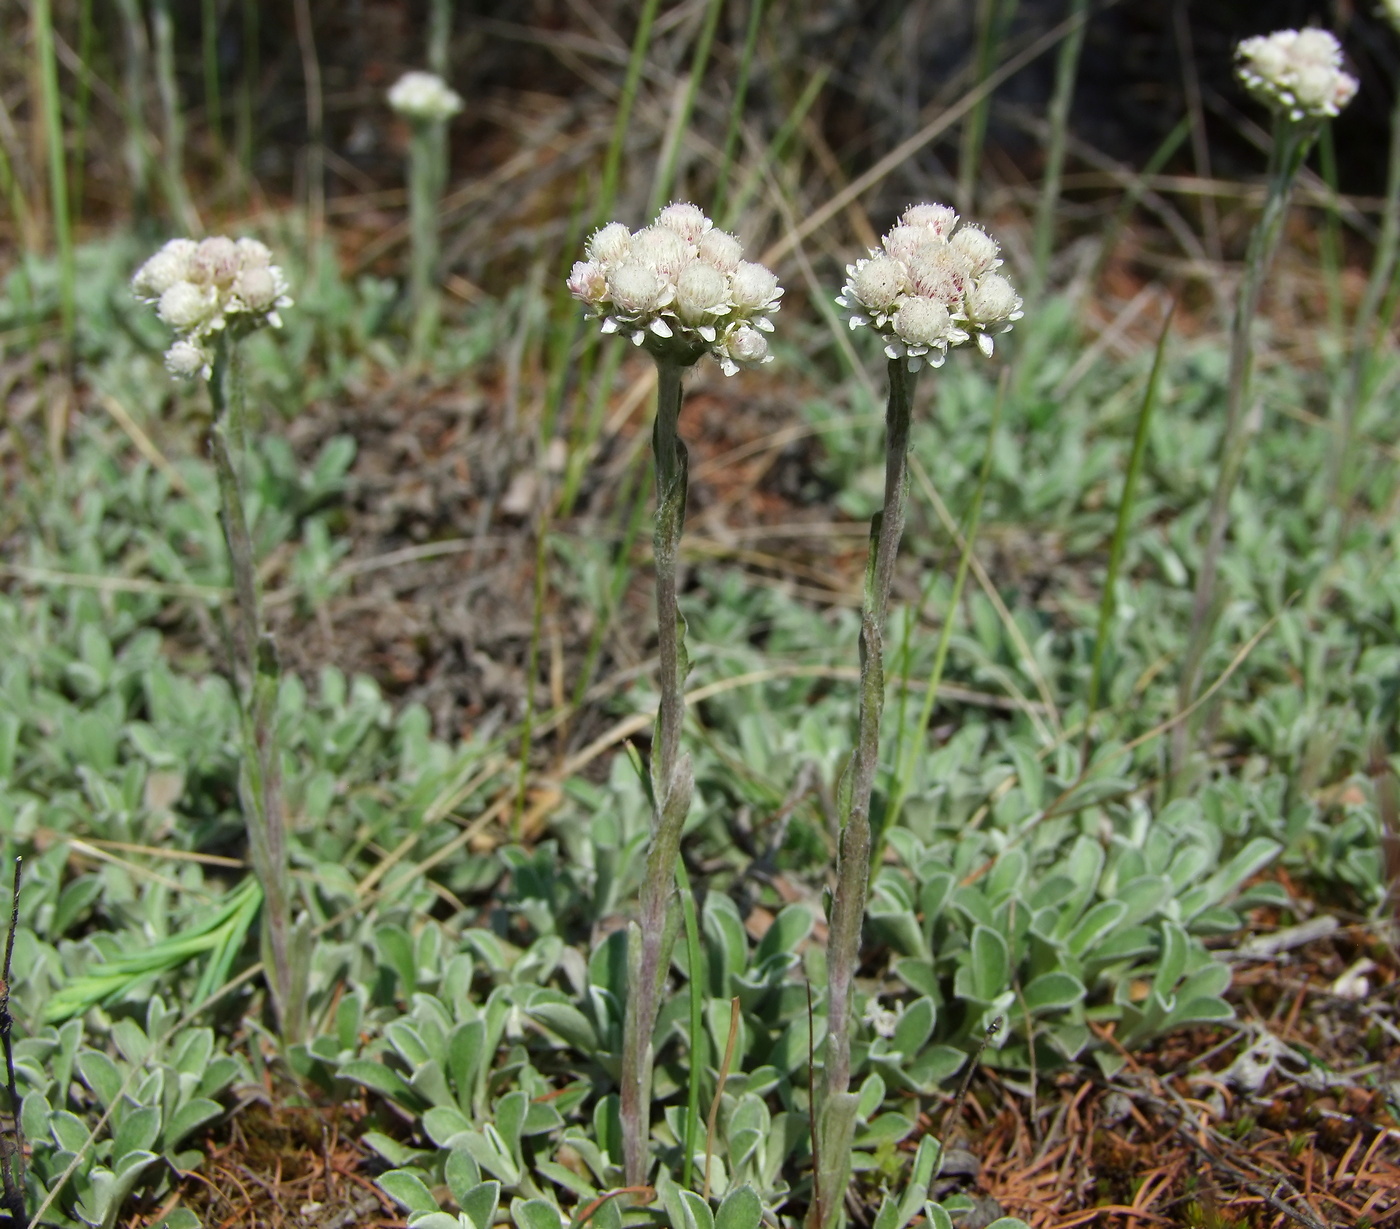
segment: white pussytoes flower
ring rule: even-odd
[[[143,302],[157,303],[163,293],[178,282],[186,281],[189,271],[190,261],[198,245],[190,239],[174,239],[169,241],[140,267],[132,280],[133,293]]]
[[[176,378],[187,379],[198,377],[207,380],[212,373],[212,360],[208,352],[198,344],[182,339],[174,342],[165,355],[164,360],[167,371]]]
[[[387,96],[390,106],[401,115],[413,122],[439,122],[447,120],[463,109],[463,99],[436,74],[420,71],[410,71],[402,76],[390,89]]]
[[[772,360],[765,334],[774,328],[770,316],[778,310],[783,292],[775,275],[761,264],[743,261],[739,239],[717,228],[697,205],[676,201],[661,210],[651,225],[633,233],[616,221],[595,232],[585,244],[586,260],[575,263],[567,280],[570,293],[585,305],[588,315],[601,320],[603,333],[623,333],[639,346],[644,345],[659,359],[688,367],[708,352],[716,356],[725,375]]]
[[[1258,100],[1296,122],[1334,117],[1350,102],[1359,87],[1356,78],[1344,71],[1340,44],[1329,31],[1311,28],[1300,31],[1287,29],[1243,40],[1236,49],[1236,71],[1241,81]]]
[[[928,203],[909,207],[871,255],[847,267],[847,280],[836,303],[845,308],[850,328],[869,327],[882,337],[888,358],[904,361],[911,372],[926,364],[941,366],[948,350],[974,340],[984,355],[992,355],[994,337],[1009,330],[1022,316],[1022,302],[1005,277],[995,271],[1001,264],[998,244],[982,228],[970,224],[958,229],[958,215],[947,205]]]
[[[142,301],[154,305],[160,318],[176,332],[176,340],[165,356],[166,366],[173,376],[210,378],[213,360],[207,343],[210,336],[228,328],[235,335],[266,325],[281,327],[280,309],[293,305],[282,269],[271,262],[271,252],[263,243],[252,239],[235,240],[219,236],[197,242],[186,239],[171,240],[143,264],[132,279],[133,294]]]

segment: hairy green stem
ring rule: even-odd
[[[1394,106],[1392,110],[1387,188],[1381,228],[1368,281],[1353,326],[1349,369],[1344,382],[1339,379],[1334,390],[1336,433],[1329,462],[1328,491],[1333,503],[1344,509],[1354,487],[1351,473],[1357,422],[1365,407],[1378,317],[1382,303],[1391,287],[1400,250],[1400,84],[1398,80]]]
[[[861,681],[855,749],[844,773],[840,793],[841,829],[828,943],[828,1029],[823,1094],[818,1135],[821,1158],[820,1190],[831,1194],[817,1214],[816,1224],[832,1226],[839,1216],[849,1168],[848,1139],[851,1124],[849,1098],[852,999],[869,878],[871,841],[870,803],[878,767],[880,727],[884,698],[883,636],[894,569],[904,523],[908,484],[908,452],[912,405],[917,378],[900,358],[889,362],[889,394],[886,419],[886,460],[883,510],[872,519],[871,545],[861,617],[860,650]]]
[[[1250,238],[1232,326],[1226,414],[1220,466],[1207,514],[1207,535],[1193,597],[1191,628],[1178,688],[1178,712],[1185,712],[1197,699],[1204,659],[1219,608],[1217,586],[1219,561],[1229,523],[1229,504],[1240,477],[1252,432],[1249,415],[1253,362],[1252,330],[1262,287],[1278,245],[1296,177],[1318,132],[1316,123],[1298,123],[1276,115],[1270,157],[1269,189],[1263,212]],[[1178,794],[1186,782],[1187,759],[1196,722],[1181,721],[1172,733],[1172,790]]]
[[[438,206],[445,179],[446,147],[446,124],[440,120],[413,121],[409,155],[409,202],[411,245],[410,268],[410,302],[413,314],[412,333],[412,352],[415,360],[422,360],[431,348],[435,336],[438,314],[438,298],[435,278],[439,252]]]
[[[677,564],[687,491],[687,455],[677,433],[684,364],[658,358],[658,406],[653,435],[657,498],[654,550],[656,577],[660,698],[651,754],[652,830],[641,891],[639,925],[632,930],[629,952],[629,992],[625,1020],[620,1104],[625,1174],[628,1186],[644,1183],[648,1169],[649,1097],[653,1060],[651,1038],[677,926],[675,903],[675,869],[693,785],[690,759],[679,752],[684,711],[683,687],[688,667],[684,646],[684,628],[677,597]]]
[[[215,417],[208,438],[220,494],[220,516],[230,560],[235,602],[235,688],[239,695],[242,752],[239,787],[254,869],[264,893],[264,943],[268,958],[272,994],[282,1037],[291,1041],[300,1036],[304,1017],[304,969],[299,973],[298,945],[292,927],[289,859],[275,723],[281,669],[275,644],[263,623],[252,541],[245,514],[240,473],[246,438],[244,398],[236,348],[225,333],[217,340],[210,389]]]

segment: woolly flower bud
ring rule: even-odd
[[[245,237],[236,240],[235,245],[243,270],[270,266],[272,258],[272,253],[266,245],[255,239]]]
[[[172,376],[183,379],[200,378],[209,379],[212,373],[212,363],[209,354],[200,345],[183,339],[174,342],[164,356],[165,367]]]
[[[926,227],[918,227],[901,224],[892,229],[884,238],[882,245],[885,251],[890,257],[907,263],[932,243],[937,242]]]
[[[910,296],[902,301],[893,319],[894,330],[908,345],[929,347],[946,341],[951,327],[951,319],[947,308],[936,300],[919,296]]]
[[[946,238],[958,221],[958,215],[951,207],[939,204],[925,203],[908,207],[903,214],[901,220],[906,227],[925,228],[932,232],[935,237]]]
[[[220,288],[227,288],[234,280],[242,266],[242,258],[234,242],[226,237],[219,236],[206,239],[199,243],[189,263],[189,280],[198,285],[210,284]]]
[[[965,295],[972,276],[972,263],[965,255],[948,245],[929,245],[918,252],[907,264],[909,282],[916,294],[939,301],[951,309],[957,306]]]
[[[683,270],[677,280],[675,304],[676,315],[682,324],[704,330],[707,326],[713,331],[714,317],[729,312],[729,283],[724,274],[709,264],[696,260]]]
[[[593,261],[574,263],[567,284],[573,297],[596,307],[605,299],[607,292],[607,280],[602,265]]]
[[[235,282],[235,292],[242,305],[250,312],[259,313],[271,310],[279,293],[277,282],[270,268],[259,266],[240,270]]]
[[[1296,122],[1336,116],[1356,94],[1358,81],[1343,70],[1341,47],[1333,35],[1321,29],[1293,30],[1289,29],[1243,40],[1236,49],[1237,73],[1241,81],[1258,100]]]
[[[698,206],[687,202],[674,202],[661,210],[656,219],[657,225],[670,229],[690,244],[697,244],[702,235],[712,228],[713,223]]]
[[[698,241],[697,252],[699,259],[711,265],[723,273],[732,273],[738,266],[742,258],[742,245],[736,237],[724,231],[712,228],[704,233]]]
[[[734,375],[741,366],[755,366],[772,361],[767,340],[763,333],[745,323],[738,323],[729,330],[716,350],[722,369],[726,375]]]
[[[669,301],[670,286],[650,267],[638,261],[629,261],[614,268],[605,276],[608,296],[619,310],[630,315],[640,315],[657,311]]]
[[[222,321],[214,323],[219,314],[218,292],[212,287],[202,287],[189,282],[177,282],[160,295],[158,313],[163,321],[178,331],[200,332],[201,326],[220,327]]]
[[[646,264],[667,279],[672,281],[693,258],[691,247],[680,235],[670,228],[654,225],[639,232],[632,237],[632,258]]]
[[[463,99],[435,74],[419,71],[410,71],[402,76],[388,92],[388,102],[395,111],[412,121],[419,122],[444,121],[461,111],[463,106]]]
[[[949,247],[964,256],[968,260],[973,276],[979,276],[999,266],[1002,262],[998,259],[999,245],[982,229],[975,225],[968,225],[956,232],[949,240]]]
[[[898,299],[908,288],[908,279],[905,267],[902,263],[886,256],[877,256],[869,260],[860,261],[852,270],[851,284],[857,299],[865,306],[878,313],[888,314],[892,312]]]
[[[1022,301],[1006,278],[996,273],[989,273],[979,280],[967,296],[965,309],[967,318],[976,335],[977,346],[989,358],[993,352],[993,336],[1010,330],[1012,321],[1022,318]]]
[[[144,302],[156,302],[164,292],[177,283],[187,279],[191,259],[198,245],[190,239],[174,239],[169,241],[140,267],[132,280],[132,288],[135,295]]]
[[[736,311],[743,316],[757,313],[777,310],[777,301],[783,293],[774,274],[763,265],[752,262],[741,262],[733,272],[731,294]]]
[[[613,222],[595,232],[586,245],[586,254],[590,261],[605,265],[623,260],[631,253],[632,237],[626,226],[620,223]]]

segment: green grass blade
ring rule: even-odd
[[[43,126],[50,181],[51,223],[59,260],[61,329],[66,363],[72,362],[76,315],[76,271],[68,196],[67,170],[63,132],[51,0],[34,0],[33,17],[43,114]]]
[[[680,111],[672,127],[673,136],[670,140],[661,171],[654,186],[650,207],[652,214],[660,209],[675,188],[680,153],[686,128],[692,115],[699,88],[703,79],[719,17],[724,5],[724,0],[708,0],[703,24],[697,40],[685,96]]]
[[[1088,691],[1084,746],[1087,752],[1094,713],[1097,707],[1102,678],[1103,663],[1111,624],[1116,608],[1116,589],[1130,529],[1137,486],[1144,464],[1151,419],[1158,399],[1165,352],[1176,305],[1172,303],[1156,346],[1153,363],[1137,423],[1119,508],[1099,610]]]
[[[752,0],[746,33],[728,119],[728,124],[717,174],[712,215],[718,224],[728,227],[730,215],[726,211],[730,172],[733,165],[760,25],[764,8],[764,0]]]

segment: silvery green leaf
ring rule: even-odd
[[[123,1075],[109,1056],[99,1051],[84,1049],[77,1056],[76,1064],[83,1079],[92,1090],[104,1108],[111,1106],[121,1091]]]
[[[1083,982],[1065,972],[1049,972],[1034,979],[1024,987],[1023,996],[1026,1007],[1033,1015],[1062,1010],[1084,1002],[1087,992]]]
[[[411,1213],[428,1213],[438,1211],[438,1204],[423,1179],[424,1175],[416,1169],[395,1169],[380,1175],[375,1181],[382,1190]]]
[[[168,1151],[177,1146],[190,1134],[223,1113],[223,1108],[218,1102],[204,1098],[195,1098],[179,1107],[174,1114],[165,1124],[161,1137],[163,1150]]]
[[[500,1183],[495,1181],[484,1181],[469,1191],[459,1201],[462,1213],[476,1229],[491,1229],[499,1202],[501,1187]]]
[[[744,1184],[729,1190],[714,1215],[714,1229],[759,1229],[762,1219],[762,1202],[751,1186]]]
[[[937,1014],[933,998],[921,997],[905,1007],[897,1020],[891,1040],[891,1047],[907,1056],[914,1056],[921,1050],[933,1032]],[[974,935],[974,954],[977,941]]]
[[[425,1111],[422,1117],[423,1128],[428,1137],[441,1147],[450,1147],[449,1141],[461,1132],[472,1129],[472,1124],[461,1111],[454,1106],[438,1105]],[[479,1174],[471,1185],[480,1180]]]
[[[342,1065],[337,1073],[340,1077],[363,1085],[371,1090],[411,1105],[419,1103],[420,1097],[402,1078],[399,1074],[378,1061],[363,1059],[354,1059]]]
[[[543,1199],[515,1200],[511,1203],[511,1220],[516,1229],[563,1229],[558,1208]]]
[[[123,1118],[114,1135],[113,1156],[119,1166],[127,1155],[148,1150],[158,1137],[161,1125],[161,1114],[159,1109],[153,1106],[141,1106],[134,1109]]]

